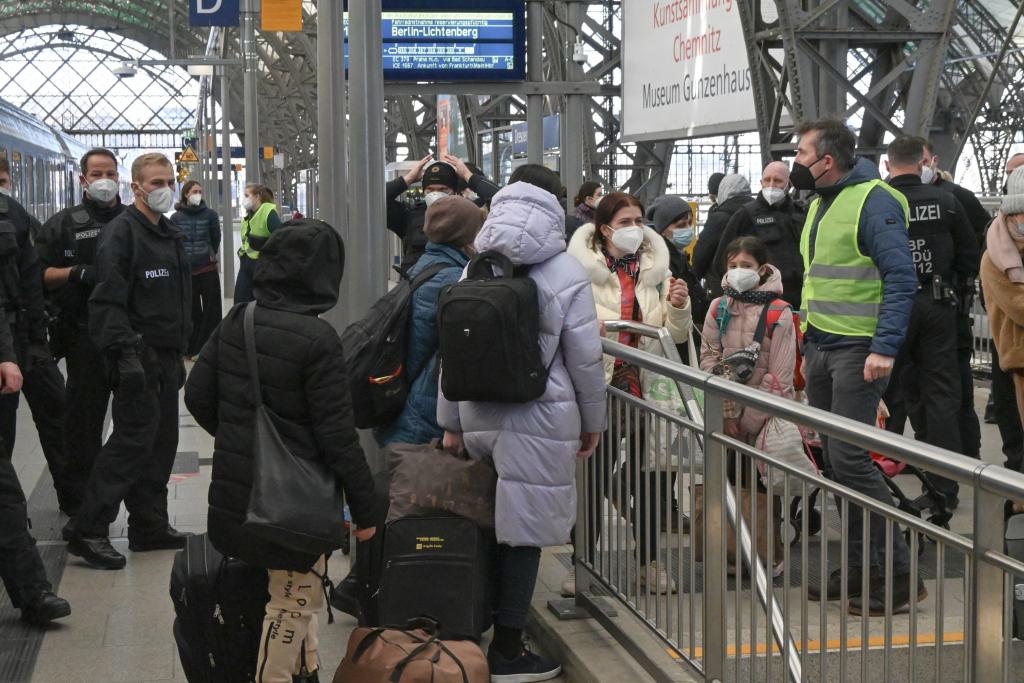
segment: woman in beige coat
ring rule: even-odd
[[[662,237],[644,225],[644,211],[640,202],[628,194],[616,192],[605,196],[594,212],[595,222],[583,226],[574,233],[567,251],[582,264],[592,284],[598,319],[602,322],[612,320],[633,320],[668,329],[675,343],[687,341],[692,322],[689,295],[685,280],[670,277],[668,250]],[[674,593],[676,586],[658,560],[658,526],[656,522],[656,475],[652,472],[640,477],[614,472],[617,491],[610,497],[622,506],[629,498],[640,564],[640,582],[652,593]],[[604,359],[606,382],[641,399],[643,395],[639,371],[606,355]],[[605,337],[661,355],[657,339],[641,339],[629,334],[604,331]],[[627,444],[630,472],[637,472],[636,459],[646,462],[643,433]],[[600,465],[610,466],[615,458],[598,457],[597,466],[591,468],[591,499],[596,501],[598,477],[604,482],[607,472],[599,472]],[[588,526],[588,553],[593,554],[600,532],[599,523]],[[571,593],[575,583],[570,578],[563,586],[563,593]],[[613,429],[614,439],[623,436],[618,429]],[[625,491],[628,478],[630,491]]]

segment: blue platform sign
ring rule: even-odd
[[[543,148],[545,153],[560,148],[560,114],[555,114],[544,117],[543,124]],[[528,151],[528,123],[520,122],[512,125],[513,141],[513,154],[520,155],[526,155]]]
[[[189,12],[190,26],[238,26],[240,22],[240,0],[189,0]]]
[[[525,0],[382,0],[383,65],[385,80],[439,81],[446,82],[460,80],[523,80],[525,76]],[[348,69],[348,16],[345,12],[345,68]]]

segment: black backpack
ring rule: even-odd
[[[412,296],[417,289],[443,270],[455,266],[448,263],[440,263],[427,268],[412,280],[400,269],[401,281],[374,304],[364,318],[349,325],[341,336],[348,368],[355,426],[360,429],[385,427],[396,419],[405,405],[410,387],[423,368],[417,368],[412,372],[406,366]]]
[[[549,369],[542,362],[539,338],[540,318],[536,283],[526,275],[529,268],[514,268],[509,258],[495,250],[476,255],[468,265],[466,279],[443,289],[438,308],[439,354],[442,372],[442,393],[449,401],[466,401],[520,403],[537,399],[545,392]],[[492,264],[499,267],[504,276],[493,275]]]

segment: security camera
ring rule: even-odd
[[[134,77],[137,73],[137,69],[134,63],[129,61],[121,63],[118,67],[112,69],[112,73],[119,78],[122,79]]]
[[[572,61],[579,65],[584,65],[587,61],[587,56],[585,52],[585,47],[583,41],[578,38],[574,44],[572,56]]]

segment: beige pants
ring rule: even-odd
[[[318,614],[324,606],[324,592],[321,577],[325,575],[326,563],[325,557],[321,556],[309,573],[275,570],[269,570],[269,601],[267,605],[259,654],[256,683],[292,683],[293,675],[300,672],[302,648],[305,647],[305,660],[308,671],[319,667],[317,656],[318,642]]]

